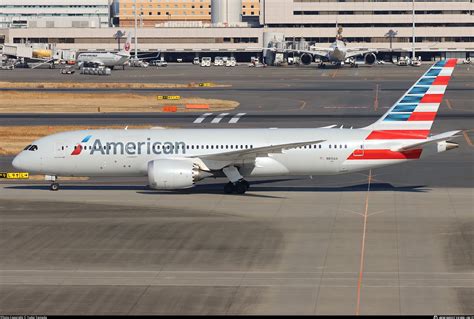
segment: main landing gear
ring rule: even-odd
[[[249,189],[250,185],[246,180],[244,180],[238,169],[234,166],[230,166],[223,168],[223,172],[229,180],[230,182],[225,185],[224,188],[224,192],[227,194],[235,193],[239,194],[243,194]]]
[[[50,190],[53,191],[58,191],[59,189],[59,183],[54,182],[54,184],[53,182],[50,186]]]
[[[230,182],[227,183],[224,187],[224,191],[226,194],[230,194],[234,193],[239,194],[243,194],[249,189],[250,185],[248,182],[248,181],[242,179],[234,183]]]

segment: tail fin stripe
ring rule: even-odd
[[[443,94],[425,94],[421,100],[420,103],[441,103],[443,96]]]
[[[401,113],[395,114],[389,113],[384,119],[384,121],[407,121],[411,114],[412,113]]]
[[[437,78],[433,77],[423,77],[415,84],[418,85],[426,85],[430,86],[431,85],[435,82]]]
[[[434,121],[434,120],[436,116],[437,112],[414,112],[410,114],[412,115],[408,118],[408,121]]]
[[[450,76],[437,76],[432,84],[435,85],[448,85],[450,78]]]
[[[398,103],[416,103],[420,102],[423,96],[422,95],[418,96],[413,96],[407,95],[403,97],[403,99]]]
[[[438,110],[439,106],[439,104],[437,103],[421,103],[419,104],[418,104],[414,111],[417,112],[435,112]]]
[[[429,94],[444,94],[447,86],[445,85],[434,85],[430,87],[426,93]]]
[[[394,112],[412,112],[417,108],[418,104],[397,104],[395,108],[391,111]]]
[[[424,94],[428,91],[429,87],[425,86],[424,87],[418,86],[416,86],[410,90],[408,94]]]
[[[425,75],[426,76],[438,76],[439,74],[442,70],[441,68],[433,68],[429,70],[428,70]]]
[[[458,59],[448,59],[450,60],[446,60],[446,62],[444,66],[445,67],[449,67],[454,68],[456,66],[457,60]]]

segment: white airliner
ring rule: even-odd
[[[286,49],[285,52],[295,52],[300,54],[300,60],[303,65],[308,65],[316,59],[320,59],[320,67],[323,67],[325,62],[331,63],[337,66],[342,66],[347,59],[352,66],[356,66],[356,62],[355,58],[358,56],[364,56],[364,63],[370,65],[374,64],[376,61],[376,56],[377,50],[364,48],[348,48],[345,41],[342,36],[342,27],[339,27],[337,33],[335,40],[329,47],[322,47],[310,46],[309,50],[304,50]]]
[[[123,66],[130,59],[131,55],[130,53],[131,49],[131,32],[128,32],[127,40],[124,45],[122,50],[116,53],[110,52],[95,52],[87,53],[89,52],[82,53],[78,56],[77,61],[78,68],[86,63],[97,66],[104,66],[112,68],[112,69],[116,66]]]
[[[448,141],[461,131],[453,131],[430,136],[431,127],[457,60],[451,59],[437,62],[378,120],[369,126],[357,129],[334,128],[266,129],[198,129],[94,130],[74,131],[55,134],[36,140],[13,159],[13,167],[33,173],[45,174],[52,181],[51,190],[58,190],[57,176],[148,176],[149,186],[154,189],[179,189],[192,187],[198,181],[208,177],[226,176],[229,180],[224,189],[226,193],[245,193],[250,186],[244,177],[255,176],[307,175],[330,175],[348,173],[417,160],[426,156],[456,148],[458,144]]]

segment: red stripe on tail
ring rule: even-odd
[[[445,63],[444,67],[455,67],[457,63],[457,59],[450,59]]]
[[[450,76],[437,76],[432,84],[433,85],[448,85],[450,78]]]
[[[362,151],[360,150],[354,151],[348,158],[348,160],[382,160],[399,159],[403,160],[410,159],[419,159],[422,153],[422,149],[409,150],[409,151],[396,152],[389,150],[380,149],[378,150],[371,149]],[[359,154],[354,156],[354,153]]]
[[[407,139],[425,139],[428,137],[430,130],[376,130],[372,131],[366,139],[369,140],[376,140]]]
[[[408,120],[409,121],[434,121],[435,118],[437,113],[435,112],[413,112],[410,116]]]
[[[421,100],[420,103],[441,103],[443,96],[443,94],[425,94]]]

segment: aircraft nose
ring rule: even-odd
[[[20,170],[24,170],[26,169],[25,165],[25,163],[26,165],[24,156],[25,157],[23,153],[19,153],[13,160],[12,163],[13,167]]]

